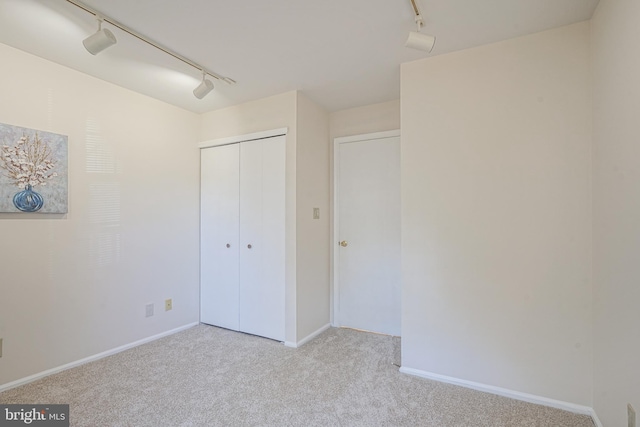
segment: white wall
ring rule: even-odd
[[[296,105],[297,91],[290,91],[281,94],[252,101],[242,104],[202,114],[201,131],[201,140],[207,140],[234,136],[284,127],[289,127],[289,136],[293,136],[292,140],[295,141],[296,115]]]
[[[373,104],[334,112],[330,113],[330,128],[331,140],[338,137],[357,135],[392,130],[400,129],[400,99],[386,102]]]
[[[0,337],[4,338],[3,354],[0,360],[0,385],[179,327],[198,320],[198,227],[199,179],[197,147],[199,116],[0,44],[0,94],[0,121],[7,124],[38,129],[68,135],[69,151],[69,211],[68,215],[0,214]],[[155,317],[145,318],[146,303],[155,303]],[[173,298],[173,311],[163,312],[164,298]]]
[[[401,65],[403,312],[402,363],[404,367],[588,406],[592,406],[592,341],[591,224],[591,110],[589,64],[589,23],[582,23],[559,29]]]
[[[638,53],[640,3],[635,0],[601,0],[592,20],[592,38],[594,117],[593,129],[594,145],[594,251],[595,315],[595,409],[604,426],[627,426],[627,403],[631,403],[640,412],[640,343],[638,339],[640,327],[640,265],[637,258],[640,253],[640,144],[638,138],[640,134],[640,57]]]
[[[311,334],[329,323],[330,304],[329,295],[329,217],[329,115],[326,111],[298,91],[297,102],[297,219],[297,341],[302,340]],[[320,208],[320,219],[313,220],[313,208]]]

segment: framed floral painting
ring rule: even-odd
[[[68,213],[68,136],[0,123],[0,212],[25,213]]]

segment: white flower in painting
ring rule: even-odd
[[[4,169],[8,178],[16,185],[23,188],[27,186],[45,185],[47,181],[57,176],[56,172],[50,173],[48,172],[56,166],[50,158],[52,153],[50,148],[36,133],[33,139],[27,136],[22,136],[13,147],[7,145],[3,145],[0,151],[0,169]]]

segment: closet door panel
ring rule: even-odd
[[[269,248],[263,255],[261,262],[261,268],[263,275],[269,279],[266,285],[263,289],[265,305],[269,305],[264,312],[264,335],[281,341],[285,341],[285,199],[285,136],[270,139],[263,152],[262,228],[263,241],[268,243],[264,246]]]
[[[201,322],[239,331],[239,208],[240,204],[239,189],[239,144],[201,149]]]
[[[284,340],[285,280],[284,236],[285,214],[285,137],[277,137],[267,139],[242,143],[240,150],[240,242],[240,330],[246,332],[282,341]]]

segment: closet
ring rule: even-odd
[[[210,147],[201,150],[201,322],[261,336],[281,341],[285,341],[285,135],[276,136]]]

